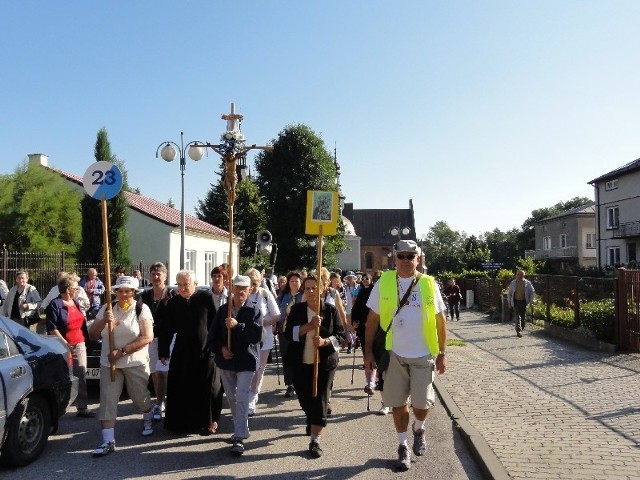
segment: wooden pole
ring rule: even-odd
[[[228,308],[228,317],[231,318],[232,316],[232,303],[233,299],[231,291],[233,287],[233,233],[234,211],[233,203],[230,196],[229,207],[229,279]],[[227,349],[231,350],[231,328],[228,327]]]
[[[323,234],[322,225],[319,225],[317,256],[317,290],[318,294],[317,305],[317,315],[321,316],[321,282],[320,278],[321,274],[323,250]],[[319,360],[319,348],[316,347],[314,357],[313,390],[313,397],[317,397]],[[318,325],[315,330],[315,336],[319,336],[320,332]]]
[[[101,202],[102,223],[105,273],[105,292],[106,308],[105,313],[112,311],[111,300],[111,283],[109,255],[108,224],[107,226],[107,205],[103,195]],[[115,349],[113,331],[113,322],[108,322],[108,330],[109,352],[111,352]],[[115,381],[115,363],[110,363],[111,382]]]

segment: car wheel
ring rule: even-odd
[[[24,466],[34,461],[43,451],[51,429],[51,412],[49,406],[44,398],[38,395],[33,395],[22,400],[16,407],[8,422],[7,436],[0,459],[3,464],[10,466]]]

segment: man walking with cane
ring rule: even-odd
[[[429,410],[435,403],[435,393],[433,384],[434,370],[441,374],[445,373],[447,365],[445,353],[446,343],[446,308],[439,292],[434,278],[417,272],[419,249],[415,241],[401,239],[394,247],[397,270],[385,272],[374,286],[367,304],[370,309],[366,322],[365,349],[365,367],[372,369],[376,367],[373,351],[373,342],[379,327],[386,332],[385,349],[389,351],[389,364],[383,375],[384,384],[383,399],[385,405],[391,407],[399,445],[396,465],[399,470],[408,470],[411,465],[411,456],[408,448],[409,398],[415,419],[412,426],[413,438],[413,451],[418,457],[426,454],[425,421]]]

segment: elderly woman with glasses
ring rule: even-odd
[[[66,274],[60,276],[57,286],[59,294],[45,308],[47,333],[58,337],[68,346],[73,358],[73,373],[79,380],[79,389],[76,401],[77,417],[95,417],[95,412],[89,411],[87,407],[88,401],[86,382],[85,378],[87,363],[86,343],[88,339],[88,332],[86,318],[82,308],[75,296],[78,289],[77,277]]]
[[[101,425],[103,443],[93,451],[93,456],[100,457],[115,451],[115,439],[114,428],[116,423],[118,402],[125,383],[131,400],[143,413],[143,426],[142,435],[147,436],[153,433],[152,407],[150,393],[147,387],[150,374],[148,345],[153,339],[153,321],[150,309],[144,304],[137,306],[135,296],[140,291],[137,279],[127,276],[117,277],[116,285],[112,287],[112,292],[116,294],[117,300],[112,309],[107,309],[108,304],[103,306],[97,315],[89,330],[89,337],[95,340],[102,339],[100,379],[100,404],[98,415]],[[113,350],[109,344],[109,323],[113,330]],[[111,365],[115,366],[114,381],[111,377]]]

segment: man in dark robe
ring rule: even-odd
[[[159,356],[161,361],[165,362],[169,360],[169,348],[174,334],[176,335],[175,342],[170,358],[170,367],[168,375],[165,419],[164,428],[175,432],[212,434],[216,431],[222,407],[222,390],[219,371],[215,365],[213,353],[207,348],[207,335],[216,311],[210,289],[195,291],[195,284],[190,272],[181,270],[176,276],[178,294],[170,299],[164,312],[163,327],[159,337]]]

